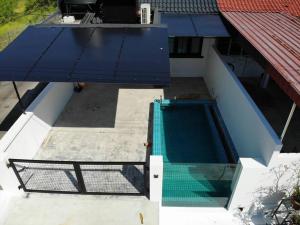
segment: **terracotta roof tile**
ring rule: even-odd
[[[271,67],[266,68],[270,73],[273,78],[290,97],[300,106],[300,26],[300,19],[291,15],[280,13],[264,13],[242,12],[222,12],[225,18],[256,48],[264,57],[270,63]]]
[[[295,16],[300,16],[300,0],[217,0],[220,11],[227,12],[281,12],[285,12]]]

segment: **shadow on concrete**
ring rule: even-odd
[[[164,87],[164,98],[167,99],[175,99],[173,98],[182,99],[209,99],[211,98],[203,78],[197,77],[193,78],[193,77],[188,78],[186,77],[184,78],[172,78],[172,83],[169,87]]]
[[[85,88],[83,88],[81,92],[74,92],[74,93],[70,100],[66,105],[63,112],[62,112],[53,127],[87,127],[91,128],[104,127],[114,127],[115,120],[117,107],[119,86],[115,85],[98,85],[95,83],[88,83]]]
[[[21,106],[19,102],[18,102],[9,113],[1,123],[0,126],[0,131],[8,131],[10,128],[16,121],[21,115],[23,112],[22,106]],[[22,97],[21,100],[24,107],[26,109],[34,100],[41,92],[47,85],[49,83],[39,83],[35,88],[27,91],[25,93]]]
[[[145,182],[144,174],[134,165],[123,165],[123,167],[121,171],[121,173],[134,188],[140,193],[144,193],[145,191]]]

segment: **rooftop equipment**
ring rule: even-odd
[[[103,22],[106,23],[116,23],[127,24],[138,23],[137,9],[137,5],[136,0],[58,0],[58,6],[62,16],[74,16],[76,20],[85,20],[81,24],[97,23],[98,24]]]
[[[151,22],[151,8],[150,4],[146,3],[142,4],[141,3],[140,12],[140,18],[141,24],[150,24]]]

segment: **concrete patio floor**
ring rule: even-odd
[[[173,78],[170,87],[164,88],[143,87],[118,85],[92,84],[88,83],[81,93],[74,93],[72,97],[57,120],[55,124],[36,155],[34,159],[63,160],[115,161],[145,161],[147,156],[147,149],[144,144],[151,140],[152,120],[151,104],[155,99],[164,98],[185,98],[210,99],[209,93],[202,78]]]
[[[145,198],[126,197],[114,199],[98,196],[66,195],[44,194],[31,194],[21,197],[14,197],[12,198],[8,207],[7,212],[1,225],[84,225],[97,225],[101,224],[106,225],[115,225],[119,224],[126,225],[138,225],[142,224],[149,225],[158,225],[159,221],[158,212],[159,208],[157,203],[151,202]]]

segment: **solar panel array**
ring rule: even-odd
[[[158,27],[144,28],[115,28],[93,27],[86,28],[76,27],[44,27],[30,26],[19,37],[0,54],[0,81],[33,81],[56,82],[75,82],[79,81],[92,82],[121,83],[133,83],[165,85],[169,83],[170,73],[168,50],[168,36],[167,29]]]

